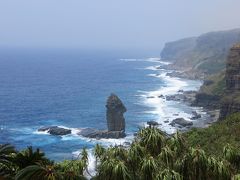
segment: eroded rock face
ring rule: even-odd
[[[95,139],[107,138],[105,139],[111,138],[115,139],[124,138],[126,136],[124,132],[122,131],[114,131],[100,130],[89,128],[84,128],[86,129],[81,129],[79,133],[77,134],[79,135],[90,138],[97,138]]]
[[[220,96],[214,95],[203,93],[197,93],[195,99],[195,101],[191,104],[194,106],[207,107],[205,108],[212,109],[219,109],[220,107]]]
[[[192,126],[193,124],[193,122],[185,120],[184,118],[177,118],[173,120],[170,124],[170,125],[175,126],[175,124],[177,124],[183,127]]]
[[[121,131],[125,132],[125,120],[123,115],[127,110],[120,99],[114,94],[112,94],[108,97],[106,106],[107,110],[106,113],[107,121],[108,131]]]
[[[220,112],[220,119],[224,119],[227,116],[233,113],[240,112],[240,65],[240,44],[233,46],[230,50],[227,60],[226,67],[226,83],[225,98],[222,100]]]
[[[231,47],[227,60],[226,67],[226,89],[227,91],[231,91],[240,90],[240,46],[238,45]]]

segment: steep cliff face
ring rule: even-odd
[[[232,92],[234,92],[240,90],[240,45],[235,45],[230,49],[230,53],[229,53],[226,65],[226,90]]]
[[[228,54],[229,49],[236,43],[240,41],[240,29],[236,29],[232,30],[212,32],[201,35],[195,38],[188,38],[180,40],[173,42],[167,43],[161,53],[161,58],[164,60],[172,61],[176,68],[181,67],[185,70],[188,69],[193,69],[201,71],[207,74],[217,73],[225,68],[225,60]]]
[[[224,97],[222,101],[221,109],[220,114],[220,119],[222,119],[229,115],[233,113],[240,112],[240,44],[236,44],[238,45],[235,45],[231,48],[227,59],[226,66],[226,76],[225,74],[226,82],[226,88]]]

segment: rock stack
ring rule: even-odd
[[[106,105],[106,113],[107,125],[108,129],[106,130],[98,130],[90,128],[86,128],[81,130],[79,134],[80,135],[91,138],[95,138],[99,139],[104,138],[115,138],[113,139],[123,138],[126,136],[125,133],[125,119],[123,115],[127,110],[122,102],[117,95],[113,94],[112,94],[108,97]]]
[[[107,110],[106,112],[107,124],[108,129],[106,130],[101,130],[90,128],[79,128],[79,133],[77,134],[85,137],[99,139],[104,138],[112,138],[114,139],[123,138],[126,136],[125,131],[125,119],[123,115],[127,110],[122,102],[118,97],[117,95],[113,94],[112,94],[108,97],[106,106]],[[52,126],[48,127],[43,127],[37,130],[40,131],[46,131],[51,134],[54,135],[64,135],[71,134],[71,130],[70,129],[66,129],[56,126]]]
[[[123,115],[126,111],[126,109],[121,100],[114,94],[112,94],[108,97],[106,107],[107,108],[106,115],[107,121],[108,131],[121,131],[125,132],[125,120]]]

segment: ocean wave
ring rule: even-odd
[[[88,180],[89,179],[92,178],[90,177],[96,175],[96,160],[94,154],[94,149],[89,149],[87,150],[88,154],[88,164],[87,171],[84,172],[85,178],[86,176]],[[81,150],[76,151],[72,152],[72,153],[75,158],[79,157],[79,156],[81,152]]]
[[[125,58],[121,59],[120,60],[120,61],[133,62],[140,61],[144,61],[144,59],[139,59],[129,58],[123,59]]]
[[[182,103],[174,101],[175,102],[167,101],[163,98],[161,97],[165,96],[177,94],[179,90],[194,90],[198,88],[199,88],[200,84],[191,84],[191,82],[175,77],[166,76],[169,71],[165,70],[166,71],[163,71],[158,74],[148,74],[148,76],[156,77],[161,79],[166,85],[167,86],[161,86],[158,90],[152,91],[138,91],[137,95],[141,100],[143,104],[151,108],[152,110],[145,111],[144,113],[154,115],[155,119],[154,120],[158,122],[163,130],[170,134],[175,132],[176,128],[171,126],[170,124],[173,119],[180,117],[190,121],[192,120],[190,119],[192,114],[186,112],[180,107],[184,106]],[[146,69],[157,70],[156,66],[148,66],[150,67],[146,67]],[[144,126],[147,126],[147,123],[144,123]],[[189,110],[193,107],[188,107]]]

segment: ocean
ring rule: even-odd
[[[62,50],[4,49],[0,51],[0,144],[7,143],[13,144],[16,148],[20,150],[29,146],[37,147],[44,151],[49,158],[57,161],[74,158],[82,148],[87,147],[90,151],[97,142],[106,146],[117,144],[122,144],[126,141],[131,141],[135,132],[141,127],[146,126],[146,122],[150,120],[154,120],[160,123],[160,128],[168,133],[174,133],[176,129],[164,121],[168,120],[170,123],[176,116],[190,119],[192,110],[205,114],[201,108],[191,107],[186,104],[174,101],[166,101],[158,96],[163,95],[175,94],[180,90],[198,90],[202,82],[195,80],[189,80],[172,77],[167,76],[167,73],[172,71],[161,68],[168,62],[162,62],[159,57],[147,57],[139,53],[109,52],[70,50]],[[105,108],[107,97],[112,93],[117,94],[125,105],[128,111],[125,113],[126,125],[126,131],[127,137],[123,139],[104,139],[98,140],[85,138],[77,135],[77,128],[83,128],[88,127],[102,129],[106,129],[106,108]],[[53,136],[46,133],[41,133],[37,131],[39,127],[57,125],[72,129],[72,134],[64,136]]]

